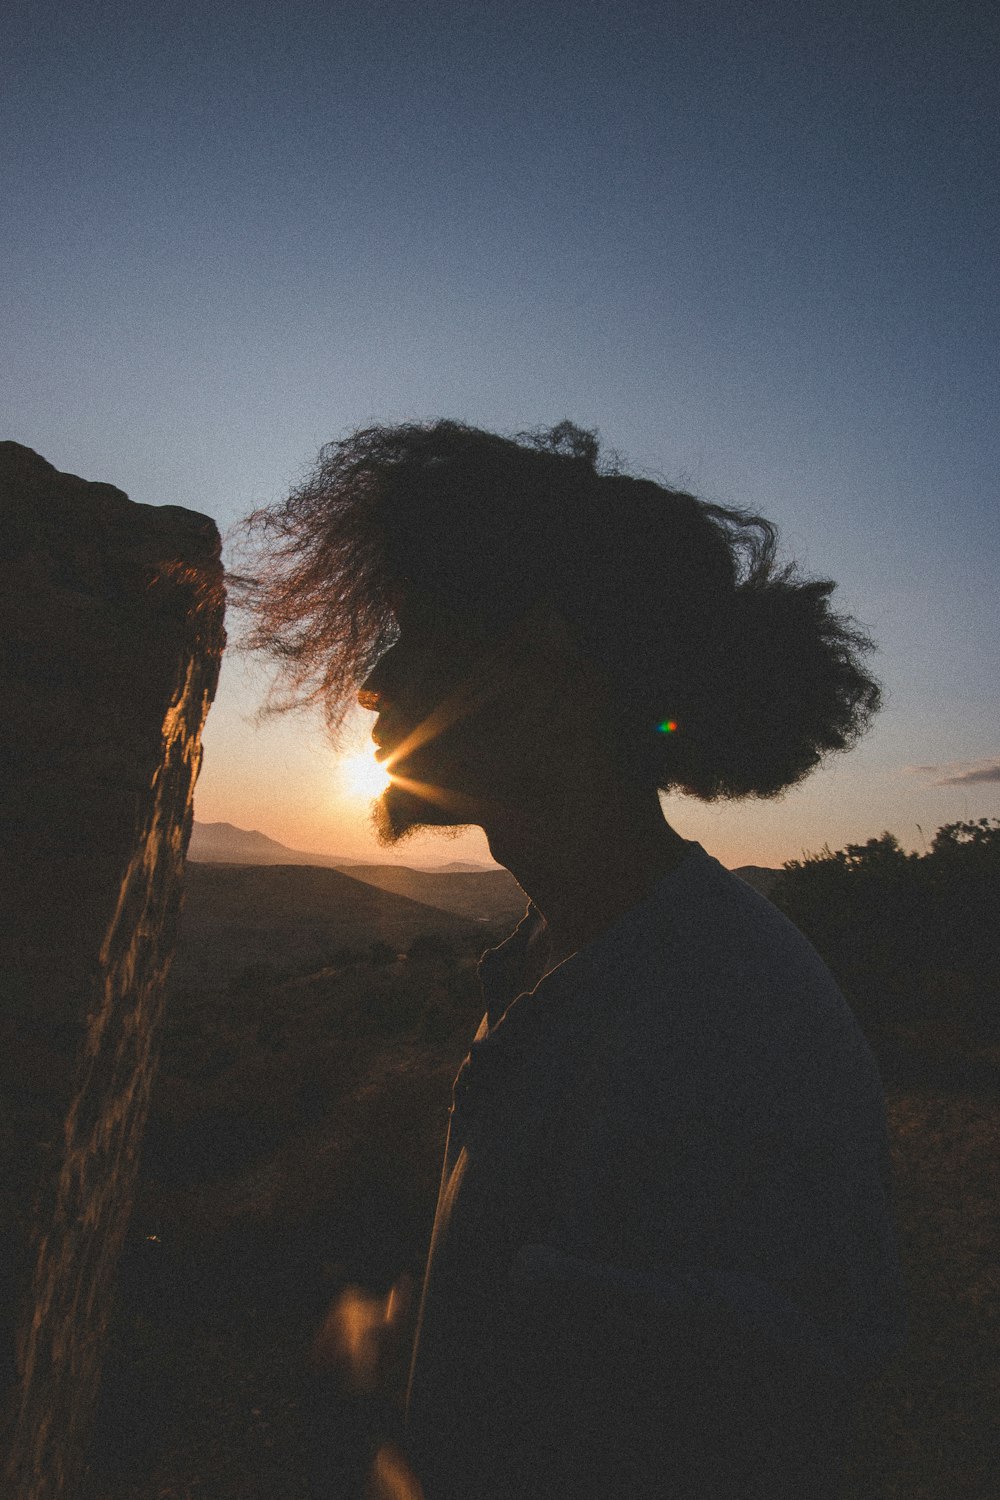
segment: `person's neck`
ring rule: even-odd
[[[659,879],[682,862],[690,847],[666,822],[655,793],[627,794],[620,792],[581,804],[579,799],[520,813],[516,819],[502,819],[485,829],[493,857],[511,872],[545,920],[550,942],[548,967],[553,967],[592,941],[647,895]]]

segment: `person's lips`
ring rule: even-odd
[[[382,725],[376,723],[372,730],[371,737],[377,748],[374,757],[377,762],[381,763],[390,757],[393,753],[393,746],[399,743],[399,736],[390,736]]]

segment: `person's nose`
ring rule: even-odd
[[[389,704],[387,685],[391,664],[392,648],[379,659],[379,661],[357,690],[357,701],[362,708],[374,712],[384,712]]]

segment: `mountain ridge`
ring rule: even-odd
[[[204,823],[195,820],[187,859],[194,863],[245,865],[292,865],[343,870],[384,890],[402,893],[396,878],[389,874],[373,878],[375,872],[410,872],[415,876],[451,876],[456,875],[489,876],[508,875],[502,866],[458,860],[434,865],[414,865],[394,860],[377,863],[370,860],[293,849],[256,830],[245,830],[227,822]],[[732,872],[767,897],[780,873],[780,868],[749,864],[734,868]]]
[[[246,830],[225,821],[205,822],[194,820],[187,858],[190,862],[217,864],[300,865],[349,870],[355,866],[372,864],[371,860],[299,850],[283,844],[258,830]],[[500,866],[468,861],[452,861],[441,865],[418,866],[402,866],[437,873],[444,872],[455,873],[491,872]],[[392,867],[398,861],[386,861],[386,867]]]

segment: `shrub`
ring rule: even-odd
[[[833,853],[830,849],[786,864],[773,889],[771,898],[811,940],[846,991],[862,1022],[878,1029],[887,1024],[963,1019],[984,1033],[994,1032],[1000,982],[1000,819],[942,826],[925,854],[906,853],[891,833]]]

